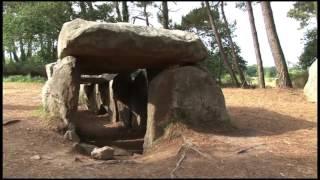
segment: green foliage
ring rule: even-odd
[[[299,21],[300,21],[300,27],[302,28],[306,27],[309,23],[310,19],[317,16],[317,1],[299,1],[294,4],[294,8],[289,10],[289,11],[287,14],[287,16],[295,19]]]
[[[33,57],[33,58],[27,61],[18,62],[14,62],[10,61],[3,64],[3,73],[5,76],[12,75],[26,75],[30,74],[33,76],[40,76],[45,77],[46,75],[45,68],[45,64],[48,62],[44,62],[36,56]]]
[[[22,75],[16,75],[4,77],[3,81],[6,82],[34,82],[43,83],[47,80],[45,78],[38,76],[32,77],[30,74],[26,76]]]
[[[95,6],[92,2],[87,1],[85,2],[71,1],[67,2],[59,1],[54,2],[46,1],[43,2],[39,1],[11,2],[11,1],[4,2],[3,19],[3,37],[4,57],[10,59],[10,63],[5,65],[5,74],[13,74],[20,73],[25,75],[30,73],[32,74],[44,74],[42,70],[44,70],[43,65],[57,60],[57,42],[60,31],[64,23],[75,18],[83,18],[89,20],[101,20],[115,22],[112,13],[113,9],[109,2]],[[80,7],[80,11],[73,10],[76,6]]]
[[[253,65],[247,66],[246,73],[247,75],[251,77],[255,77],[258,76],[257,69],[257,65],[255,64]]]
[[[307,69],[314,61],[316,56],[317,57],[318,57],[317,50],[317,45],[318,41],[317,36],[317,28],[315,28],[306,32],[304,39],[305,43],[304,46],[304,50],[302,54],[300,55],[299,60],[299,64],[303,69]]]
[[[308,71],[304,69],[299,68],[301,67],[295,66],[297,67],[290,68],[289,71],[289,75],[291,80],[293,84],[293,87],[298,88],[303,88],[305,85],[308,79]]]
[[[227,72],[224,65],[220,60],[220,52],[209,22],[208,15],[206,11],[205,7],[201,7],[192,10],[186,15],[182,17],[181,25],[175,24],[174,27],[175,29],[186,30],[193,32],[203,39],[209,39],[209,41],[204,41],[205,44],[210,48],[208,57],[202,64],[206,66],[212,75],[219,79],[220,76],[224,76]],[[229,63],[233,65],[232,58],[231,48],[227,40],[227,35],[226,26],[220,18],[217,3],[211,8],[211,12],[215,21],[218,30],[222,39],[222,43],[225,51],[227,55],[227,59],[231,62]],[[241,50],[239,46],[235,43],[234,43],[241,70],[246,70],[246,62],[240,55]],[[229,25],[229,27],[231,34],[235,31],[235,27],[236,23],[234,22],[233,24]],[[232,67],[233,69],[236,67]]]
[[[276,67],[274,66],[270,67],[264,67],[264,74],[266,78],[275,78],[277,74]]]

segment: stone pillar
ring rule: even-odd
[[[147,110],[147,83],[147,77],[145,71],[139,71],[139,72],[136,77],[135,77],[131,87],[130,104],[131,109],[132,113],[131,121],[133,129],[134,128],[144,129],[146,128]]]
[[[215,125],[229,121],[229,117],[227,113],[224,97],[222,91],[219,86],[217,86],[215,79],[206,71],[196,66],[186,66],[180,67],[166,69],[152,79],[148,86],[147,127],[144,142],[144,149],[145,151],[152,146],[159,139],[171,138],[180,134],[182,128],[179,126],[184,124],[191,128],[199,128],[203,127],[208,128],[214,128]]]
[[[78,105],[80,82],[80,75],[79,66],[75,58],[71,56],[67,56],[60,60],[55,66],[52,77],[46,82],[47,92],[45,98],[44,96],[48,113],[60,118],[66,127],[70,130],[75,133],[74,120],[74,116],[77,110]]]
[[[114,99],[115,97],[115,101],[117,116],[117,121],[122,122],[123,122],[126,127],[131,127],[131,121],[130,123],[131,117],[130,104],[131,78],[130,73],[124,73],[122,74],[118,74],[113,80],[113,86],[112,84]]]
[[[84,87],[84,91],[87,98],[86,99],[86,108],[90,111],[97,113],[100,107],[101,102],[99,98],[100,98],[99,95],[97,97],[97,85],[94,83],[90,83],[92,84],[85,84]]]
[[[110,119],[112,123],[116,123],[117,121],[117,110],[116,106],[115,99],[112,86],[113,86],[113,80],[112,80],[110,81],[109,82],[109,98],[110,96],[109,103],[109,117],[112,119]]]

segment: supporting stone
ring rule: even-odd
[[[85,99],[87,100],[85,104],[86,104],[86,108],[90,111],[97,113],[100,107],[101,101],[99,95],[97,95],[96,88],[96,84],[92,83],[93,84],[85,84],[84,87],[84,91],[87,98]]]
[[[146,72],[142,70],[140,71],[139,71],[131,85],[130,105],[132,113],[131,121],[133,129],[134,128],[136,128],[145,129],[146,125],[147,113],[147,89],[148,91],[147,84],[147,79]]]
[[[123,122],[126,127],[131,127],[131,123],[130,121],[131,117],[130,104],[131,78],[130,73],[121,73],[123,74],[118,74],[113,80],[113,84],[112,86],[113,90],[113,94],[115,101],[117,116],[117,122]]]
[[[313,102],[317,102],[317,98],[318,90],[317,92],[318,83],[317,78],[318,80],[317,65],[317,58],[312,64],[309,69],[308,72],[308,80],[304,88],[304,93],[307,98],[308,101]]]
[[[229,117],[227,113],[223,94],[221,90],[217,85],[215,81],[208,72],[196,66],[186,66],[182,67],[166,69],[156,76],[152,80],[149,84],[148,95],[148,108],[147,128],[144,140],[144,151],[151,147],[159,138],[165,138],[173,132],[178,135],[180,129],[171,130],[172,125],[179,123],[183,123],[191,128],[196,128],[203,127],[210,128],[217,124],[228,121]]]
[[[109,98],[110,96],[109,103],[109,117],[112,119],[110,119],[112,123],[116,123],[117,121],[117,112],[116,103],[113,91],[113,81],[112,79],[109,83]]]
[[[63,122],[65,127],[69,128],[69,130],[75,131],[73,123],[73,119],[75,114],[77,110],[79,94],[80,82],[80,76],[79,67],[75,58],[71,56],[67,56],[59,61],[55,66],[52,77],[46,82],[44,89],[46,89],[46,96],[43,96],[45,104],[44,103],[45,110],[54,116],[59,117]]]

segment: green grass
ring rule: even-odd
[[[35,82],[40,83],[44,83],[46,80],[46,78],[40,76],[36,76],[32,77],[31,75],[11,75],[13,76],[9,76],[3,77],[3,82],[30,82],[34,83]]]
[[[268,87],[276,87],[276,78],[269,77],[265,77],[265,85]],[[250,81],[252,85],[258,85],[258,77],[250,77]]]

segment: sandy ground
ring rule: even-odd
[[[185,151],[185,155],[175,172],[175,177],[211,177],[215,178],[228,177],[253,177],[272,178],[277,177],[317,178],[317,108],[315,103],[307,102],[302,90],[258,89],[251,90],[227,88],[223,90],[227,107],[233,124],[239,128],[228,132],[216,133],[210,130],[202,131],[191,129],[185,135],[189,141],[193,143],[200,153],[190,149]],[[103,163],[93,160],[88,157],[70,151],[72,144],[63,140],[62,136],[47,128],[43,119],[36,116],[34,112],[42,104],[40,95],[42,84],[30,83],[3,83],[3,121],[16,120],[22,121],[3,126],[3,177],[12,177],[33,178],[37,177],[48,178],[92,178],[96,177],[113,178],[135,177],[148,178],[170,177],[172,171],[182,156],[178,151],[182,142],[181,138],[162,144],[151,153],[131,157],[136,163],[123,162],[111,164]],[[39,155],[41,159],[36,161],[30,158],[35,155]]]

